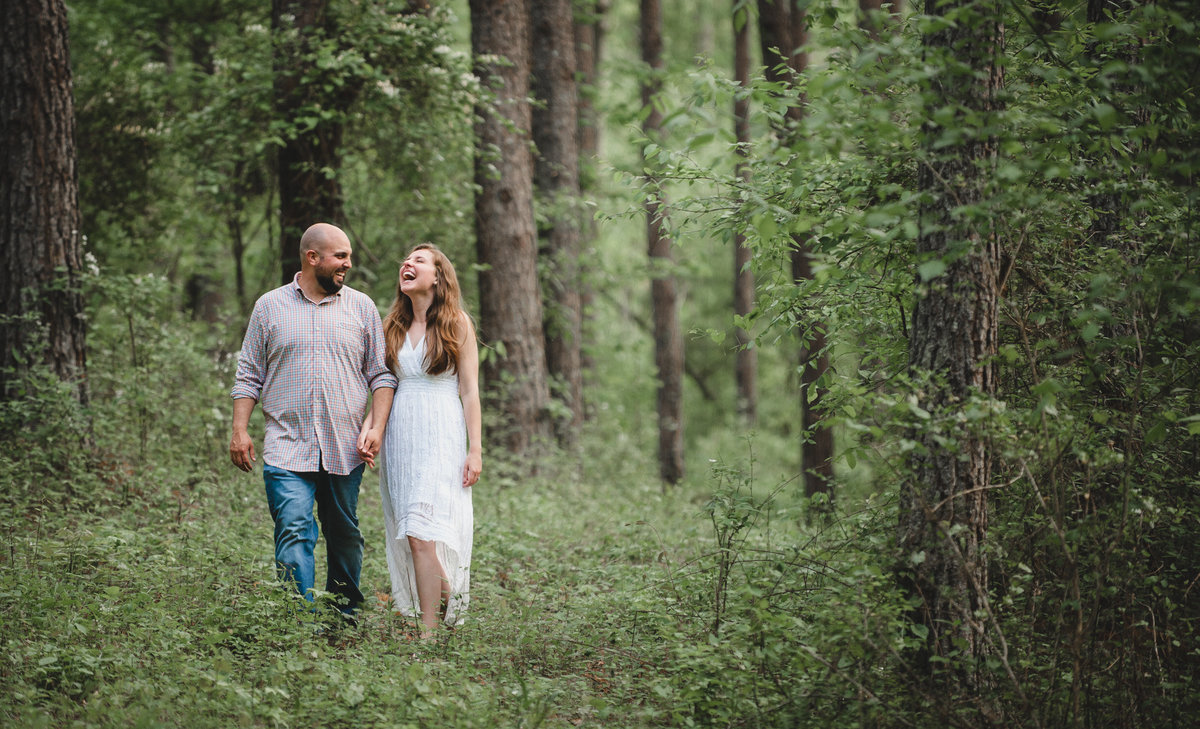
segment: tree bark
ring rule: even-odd
[[[736,346],[735,377],[737,393],[737,411],[747,425],[754,426],[757,421],[757,351],[751,346],[751,338],[744,328],[737,326],[734,332]],[[751,313],[755,304],[755,277],[750,267],[752,252],[747,245],[745,233],[737,232],[734,241],[734,314],[744,317]],[[741,89],[748,89],[750,81],[750,33],[749,8],[735,0],[733,17],[734,31],[734,81]],[[738,158],[736,174],[744,184],[750,181],[750,171],[747,159],[749,153],[750,137],[749,115],[750,107],[748,96],[739,94],[734,101],[734,127]]]
[[[581,358],[580,234],[578,120],[579,102],[572,8],[569,0],[531,0],[533,95],[541,103],[532,110],[533,140],[538,152],[535,162],[534,182],[544,209],[546,223],[539,232],[545,263],[545,323],[546,355],[549,374],[561,388],[559,393],[570,413],[570,417],[555,422],[556,437],[561,445],[572,448],[577,444],[583,419],[583,400]]]
[[[927,629],[927,640],[914,657],[919,673],[930,683],[931,694],[974,701],[982,719],[994,720],[980,695],[987,678],[976,661],[986,654],[984,614],[987,606],[987,566],[983,548],[987,531],[987,499],[992,459],[984,437],[957,423],[956,416],[972,396],[990,397],[994,391],[993,359],[996,354],[999,256],[998,239],[980,218],[962,212],[982,203],[988,163],[995,153],[995,142],[984,135],[962,134],[960,128],[997,109],[1002,76],[997,60],[1001,44],[1001,8],[996,0],[982,2],[927,0],[925,12],[935,16],[954,11],[958,21],[924,37],[929,66],[941,69],[926,90],[928,110],[958,108],[953,124],[958,140],[946,146],[946,129],[925,115],[922,146],[927,162],[919,168],[918,184],[923,193],[917,249],[918,261],[941,261],[946,267],[944,273],[927,281],[919,278],[910,339],[910,367],[917,381],[925,383],[918,393],[918,405],[931,416],[911,436],[922,445],[911,458],[912,475],[901,487],[899,538],[902,583],[921,602],[915,620]],[[951,659],[948,664],[934,663],[934,657]]]
[[[773,83],[780,83],[795,87],[796,76],[807,67],[807,54],[796,55],[797,45],[792,36],[793,31],[792,14],[788,0],[757,0],[760,47],[767,80]],[[797,123],[804,117],[803,97],[787,109],[786,118],[788,123]],[[778,130],[787,138],[791,130]],[[800,12],[802,22],[805,13]]]
[[[671,241],[664,231],[663,220],[665,211],[659,182],[643,152],[643,168],[647,177],[647,198],[645,204],[648,249],[652,267],[651,294],[654,325],[655,363],[658,380],[657,400],[660,477],[665,484],[675,484],[684,477],[683,436],[683,405],[682,390],[684,367],[684,346],[679,323],[678,300],[675,277],[671,270],[672,262]],[[642,102],[648,113],[643,123],[644,135],[651,140],[658,139],[663,118],[656,104],[660,86],[659,75],[663,68],[662,16],[659,0],[641,0],[640,9],[642,59],[648,68],[648,76],[642,87]]]
[[[345,85],[330,77],[322,78],[323,72],[316,63],[314,41],[321,37],[337,37],[336,23],[329,14],[329,0],[272,0],[272,29],[274,37],[274,103],[276,119],[290,126],[278,154],[281,282],[288,283],[300,269],[299,242],[304,230],[315,222],[344,223],[343,195],[339,178],[343,132],[342,116],[358,96],[359,88],[356,84]],[[332,111],[332,118],[322,117]]]
[[[608,0],[594,0],[586,13],[576,9],[574,27],[576,56],[579,90],[578,127],[577,144],[580,156],[580,195],[588,194],[594,189],[595,167],[599,156],[600,136],[600,123],[593,100],[598,84],[597,71],[602,53],[604,31],[602,19],[608,7]],[[589,335],[589,320],[595,293],[584,275],[580,281],[581,330],[582,346],[593,338]],[[586,250],[597,235],[596,222],[591,214],[584,215],[580,244],[580,251]],[[581,346],[580,364],[583,376],[594,370],[595,362],[587,347]],[[586,400],[583,415],[587,417]]]
[[[528,101],[530,72],[528,10],[525,0],[470,0],[472,49],[477,59],[476,74],[495,91],[495,106],[482,104],[476,110],[477,157],[475,164],[476,197],[475,202],[477,258],[484,268],[480,273],[480,336],[493,350],[483,363],[484,383],[497,401],[504,421],[498,439],[511,454],[522,455],[547,431],[548,392],[542,306],[537,271],[537,238],[533,216],[532,191],[533,160],[529,145],[531,111]],[[491,64],[483,60],[492,55],[504,61]]]
[[[798,365],[800,376],[800,418],[802,426],[801,460],[804,476],[804,493],[810,499],[821,493],[825,498],[818,511],[829,512],[832,504],[833,455],[834,447],[832,430],[825,423],[826,413],[822,406],[825,389],[820,386],[820,379],[829,367],[824,323],[817,318],[800,314],[797,318],[796,325],[800,338]],[[785,0],[759,0],[760,43],[769,81],[796,86],[798,78],[807,68],[808,56],[804,48],[807,42],[807,18],[805,12],[792,6]],[[807,242],[802,236],[793,236],[790,258],[793,280],[798,284],[811,278],[811,253]],[[794,104],[787,109],[786,119],[791,128],[780,131],[786,138],[795,133],[794,127],[804,118],[806,98],[801,93]]]
[[[833,433],[826,423],[827,413],[822,403],[827,389],[819,383],[829,368],[829,359],[824,322],[813,316],[805,316],[802,322],[799,357],[801,372],[801,407],[804,438],[802,456],[805,478],[805,495],[811,499],[819,494],[825,497],[824,502],[818,502],[816,512],[826,514],[831,513],[833,498]],[[805,11],[793,5],[788,12],[787,25],[792,47],[788,62],[794,84],[808,67],[808,19]],[[806,241],[795,235],[790,256],[793,280],[798,284],[812,279],[811,252]],[[805,111],[806,97],[802,92],[799,99],[801,103],[794,108],[799,115]]]
[[[13,388],[34,358],[46,362],[61,380],[74,383],[76,398],[87,403],[85,326],[80,280],[82,260],[73,99],[66,10],[62,1],[12,0],[1,15],[3,43],[0,91],[0,133],[4,150],[0,178],[0,237],[4,263],[0,279],[0,399],[14,396]],[[46,341],[38,341],[43,330]]]
[[[597,71],[602,54],[603,38],[603,15],[608,9],[608,0],[595,0],[590,6],[590,12],[585,14],[577,13],[573,24],[576,65],[579,86],[577,115],[579,128],[577,144],[582,160],[580,175],[581,186],[587,187],[588,182],[587,175],[583,167],[599,154],[600,138],[599,121],[593,101],[598,81]]]

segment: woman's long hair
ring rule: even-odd
[[[464,322],[465,313],[462,308],[460,285],[454,268],[448,257],[433,244],[423,243],[414,247],[409,255],[418,250],[428,250],[432,255],[437,274],[437,282],[433,289],[433,300],[426,314],[426,345],[425,364],[428,373],[435,375],[454,370],[467,332]],[[386,346],[386,365],[395,372],[397,355],[404,344],[406,335],[414,319],[414,313],[411,300],[401,289],[401,280],[398,275],[395,299],[383,324]]]

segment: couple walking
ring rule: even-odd
[[[478,351],[472,322],[462,308],[460,287],[452,264],[434,245],[417,245],[400,267],[395,300],[384,322],[369,296],[343,285],[353,257],[349,238],[335,226],[318,222],[305,232],[300,243],[301,269],[292,282],[261,296],[253,309],[239,358],[235,384],[231,461],[245,472],[258,460],[247,427],[256,401],[262,404],[266,425],[263,449],[263,472],[267,501],[274,523],[275,559],[279,576],[310,600],[315,581],[314,550],[319,532],[313,509],[325,534],[328,562],[326,590],[343,599],[342,611],[352,615],[364,599],[359,587],[363,545],[356,512],[359,486],[366,465],[375,466],[375,456],[382,454],[380,481],[394,609],[420,619],[423,637],[431,636],[439,621],[457,625],[467,607],[473,526],[471,489],[481,472],[481,415],[478,390]]]

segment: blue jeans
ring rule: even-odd
[[[316,472],[295,472],[264,464],[263,471],[267,501],[274,523],[275,559],[280,580],[294,585],[299,593],[311,601],[315,578],[314,552],[318,536],[317,522],[314,518],[314,506],[326,539],[328,569],[325,591],[345,597],[342,612],[351,613],[364,601],[359,586],[364,541],[360,532],[356,512],[360,484],[364,469],[363,463],[346,476],[332,475],[323,470]]]

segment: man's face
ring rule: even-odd
[[[313,265],[314,275],[318,283],[328,296],[337,293],[343,287],[346,274],[352,266],[352,250],[348,241],[327,241],[317,250],[309,253],[317,259]]]

